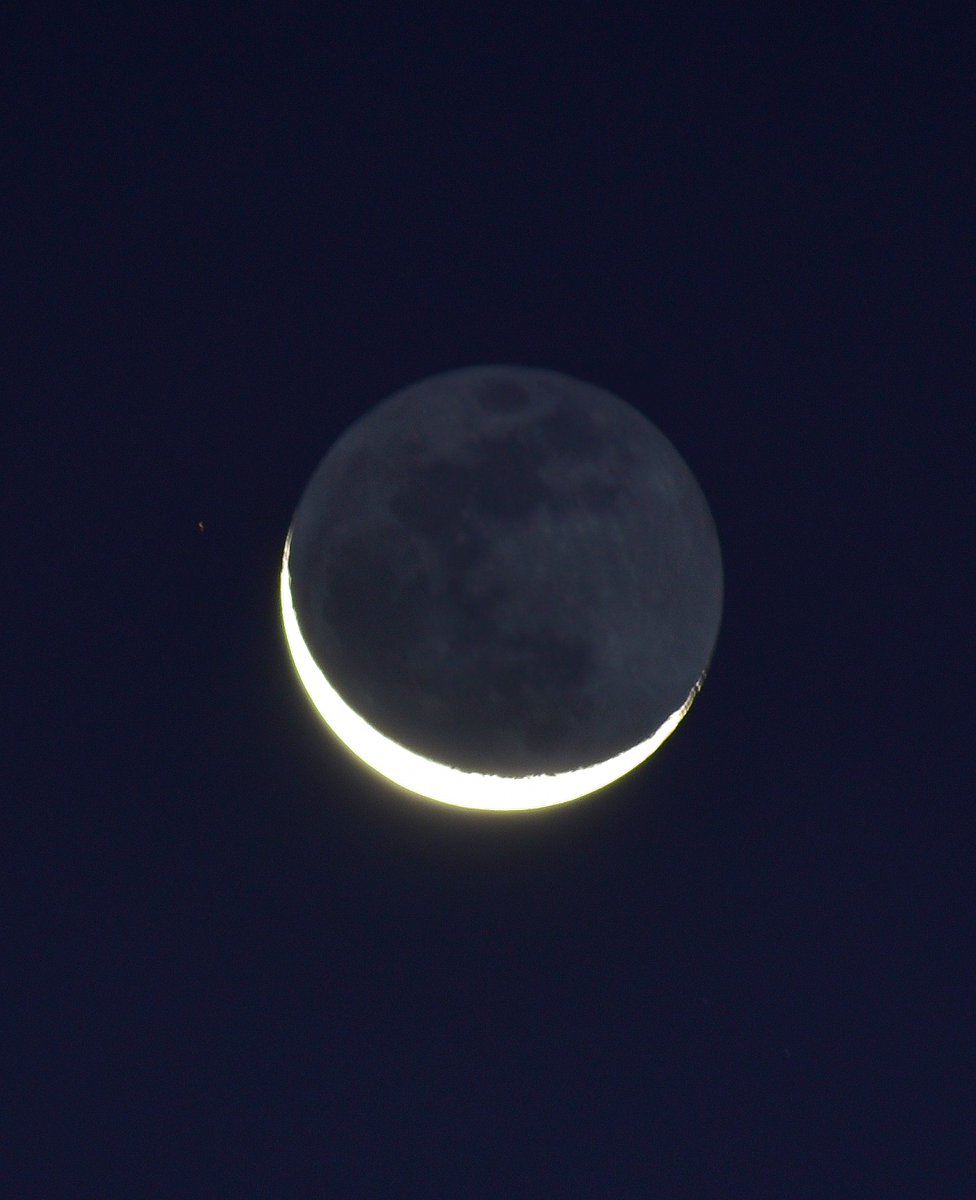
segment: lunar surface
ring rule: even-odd
[[[288,646],[302,682],[323,719],[355,754],[393,781],[426,797],[465,807],[512,810],[555,804],[593,792],[642,762],[672,732],[698,693],[712,654],[722,616],[722,565],[716,529],[703,494],[686,464],[664,435],[636,409],[598,387],[550,371],[523,367],[483,366],[443,373],[404,388],[356,421],[334,445],[308,483],[287,536],[281,575],[282,614]]]

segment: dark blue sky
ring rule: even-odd
[[[974,1184],[971,676],[973,190],[969,13],[656,14],[575,7],[439,19],[381,8],[327,20],[317,7],[98,6],[24,19],[5,35],[7,280],[4,514],[9,600],[2,665],[8,688],[4,835],[3,1191],[5,1196],[684,1197],[970,1197]],[[563,810],[494,819],[418,803],[371,776],[326,736],[295,682],[278,624],[277,576],[284,533],[311,470],[348,423],[398,387],[436,371],[485,361],[547,366],[612,389],[647,414],[681,450],[707,493],[723,543],[727,606],[711,675],[693,712],[653,760],[615,787]]]

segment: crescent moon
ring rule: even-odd
[[[606,391],[556,373],[523,367],[481,367],[445,373],[404,389],[361,418],[338,441],[309,482],[286,538],[280,576],[282,622],[290,656],[312,704],[333,733],[365,764],[414,794],[461,808],[517,812],[558,805],[595,792],[639,766],[664,742],[688,712],[705,678],[720,622],[723,573],[714,523],[697,483],[675,449],[643,415]]]

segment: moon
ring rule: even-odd
[[[458,807],[511,811],[564,803],[596,791],[645,761],[679,724],[702,686],[722,619],[723,576],[718,536],[705,497],[687,465],[665,436],[637,409],[601,388],[552,371],[528,367],[486,365],[445,372],[407,386],[359,418],[335,443],[309,481],[286,537],[280,580],[283,627],[294,666],[315,708],[337,737],[370,767],[413,793]]]

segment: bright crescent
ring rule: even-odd
[[[314,707],[339,740],[364,763],[393,782],[422,797],[460,808],[510,812],[547,808],[580,798],[613,783],[647,759],[672,733],[691,706],[705,676],[701,676],[683,704],[649,738],[630,749],[600,763],[552,775],[498,776],[465,771],[427,759],[405,748],[378,731],[352,709],[333,688],[314,659],[303,638],[292,599],[289,566],[291,534],[289,530],[283,556],[280,584],[282,616],[285,636],[295,668]]]
[[[643,763],[676,728],[702,686],[717,635],[722,607],[722,565],[715,524],[698,483],[672,444],[639,410],[592,384],[539,368],[487,365],[448,371],[407,386],[356,420],[329,450],[306,487],[287,533],[280,578],[282,620],[291,658],[313,705],[333,733],[360,760],[395,784],[430,800],[466,809],[520,811],[559,805],[599,790]]]

